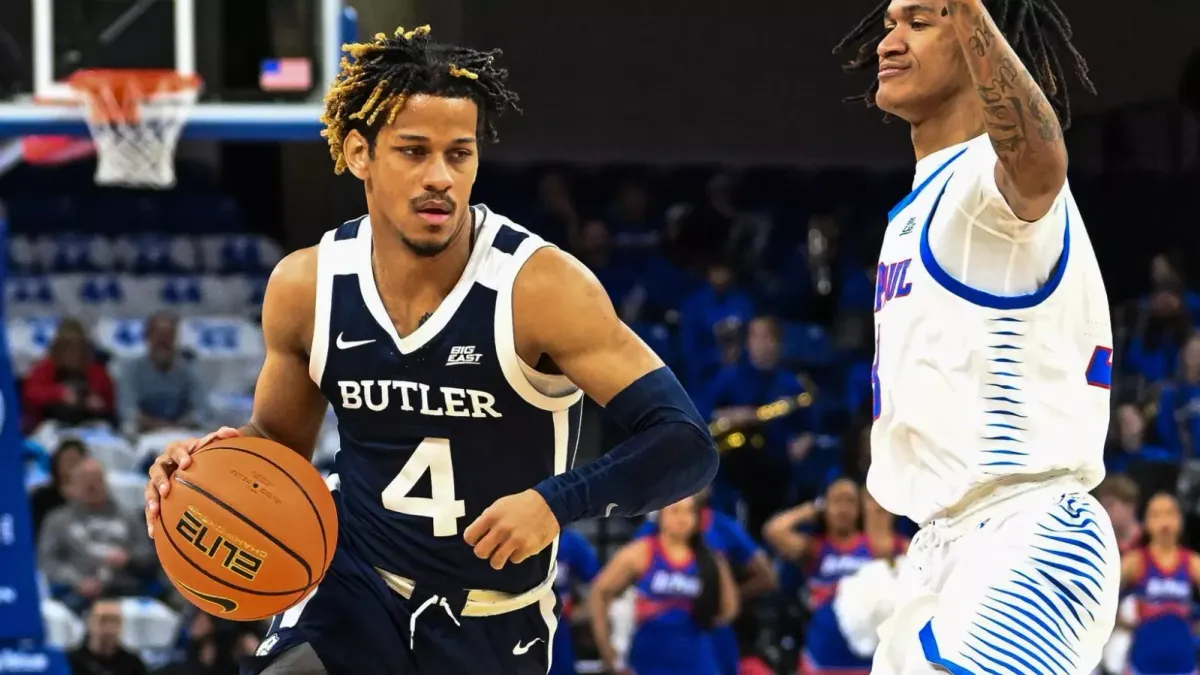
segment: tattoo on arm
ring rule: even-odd
[[[1045,95],[1002,35],[993,21],[977,0],[949,0],[946,9],[963,46],[963,51],[984,106],[985,122],[993,145],[1007,172],[1018,182],[1022,174],[1039,172],[1065,161],[1065,149],[1060,124]]]

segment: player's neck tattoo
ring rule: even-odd
[[[427,312],[420,318],[418,323],[418,327],[422,326],[432,315],[432,312]]]

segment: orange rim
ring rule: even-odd
[[[156,69],[93,69],[78,71],[68,78],[69,85],[90,100],[89,114],[94,121],[101,123],[123,122],[136,124],[139,120],[139,107],[141,102],[156,94],[171,94],[198,89],[201,83],[199,77],[180,74],[174,70]]]

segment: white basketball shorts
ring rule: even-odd
[[[925,675],[936,672],[957,675],[1088,675],[1097,665],[1114,626],[1119,594],[1120,555],[1106,511],[1073,478],[1064,476],[1038,484],[1009,486],[950,519],[932,521],[913,538],[907,574],[901,579],[901,597],[894,614],[880,628],[881,641],[870,672],[874,675]]]

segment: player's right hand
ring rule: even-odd
[[[203,437],[174,442],[166,446],[150,467],[148,479],[145,490],[145,512],[148,534],[152,539],[154,535],[154,523],[158,517],[159,500],[167,495],[170,489],[170,476],[178,469],[185,468],[190,465],[192,453],[214,440],[232,438],[240,435],[239,430],[229,427],[223,427]]]

